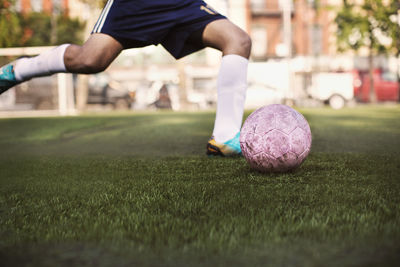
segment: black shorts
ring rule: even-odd
[[[201,0],[108,0],[92,32],[93,33],[102,33],[110,35],[122,44],[125,49],[161,44],[177,59],[204,48],[204,45],[200,37],[193,41],[192,35],[196,35],[200,36],[207,24],[216,20],[225,18]]]

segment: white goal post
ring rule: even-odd
[[[58,108],[59,114],[63,116],[76,114],[75,102],[74,98],[74,93],[72,85],[72,74],[62,73],[58,73],[57,76],[58,101]],[[34,56],[44,52],[51,49],[56,46],[41,46],[39,47],[22,47],[4,48],[0,48],[0,56]]]

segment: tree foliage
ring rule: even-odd
[[[0,0],[0,47],[7,47],[12,46],[17,43],[18,43],[21,38],[23,34],[23,31],[21,26],[19,17],[13,9],[13,0]]]
[[[397,22],[398,0],[391,0],[387,1],[381,0],[364,0],[362,4],[359,4],[359,1],[343,0],[343,5],[337,14],[335,21],[338,27],[337,39],[339,51],[352,50],[356,51],[363,47],[368,47],[371,54],[391,54],[398,55],[400,50],[398,39],[400,27]]]
[[[58,45],[65,43],[74,43],[78,44],[82,42],[82,34],[85,24],[77,19],[72,19],[61,15],[55,16],[56,26],[56,37],[52,38],[51,34],[53,25],[52,22],[52,18],[50,15],[42,13],[31,13],[27,15],[19,15],[21,24],[25,34],[21,44],[24,46]]]
[[[337,41],[339,51],[352,50],[357,51],[361,48],[366,47],[369,53],[368,58],[368,64],[370,84],[370,98],[371,102],[376,102],[376,96],[374,86],[373,72],[374,66],[373,57],[378,54],[388,54],[400,56],[400,43],[399,39],[400,33],[400,26],[397,20],[399,4],[398,0],[365,0],[360,3],[359,1],[343,0],[342,8],[339,11],[335,20],[338,26]],[[398,79],[400,82],[400,77],[398,73]]]
[[[83,39],[82,35],[85,25],[86,24],[78,19],[70,18],[61,13],[56,15],[34,12],[26,14],[18,13],[14,7],[14,0],[0,0],[0,47],[40,46],[45,45],[56,45],[68,42],[69,43],[81,43]]]

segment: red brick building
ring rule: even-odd
[[[16,4],[18,9],[23,13],[36,12],[42,12],[50,14],[55,11],[64,13],[68,14],[69,0],[19,0]]]
[[[292,1],[291,16],[292,38],[292,52],[293,56],[311,55],[326,55],[334,53],[335,49],[335,41],[332,37],[335,29],[334,20],[335,15],[334,11],[330,11],[327,7],[336,1],[323,0],[319,1],[319,6],[316,5],[317,1],[309,0],[298,0]],[[280,56],[279,49],[284,41],[283,27],[283,17],[282,0],[247,0],[247,12],[248,28],[253,40],[253,58],[261,60],[267,58]]]

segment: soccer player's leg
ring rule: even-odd
[[[66,71],[63,59],[64,54],[66,49],[69,45],[65,44],[45,52],[35,57],[24,57],[17,60],[1,68],[0,79],[0,93],[2,93],[14,86],[25,81],[29,80],[34,77],[38,77],[50,75],[54,73]]]
[[[203,41],[206,46],[212,47],[220,50],[223,54],[220,70],[217,81],[217,89],[218,99],[215,123],[212,137],[207,144],[207,154],[212,155],[221,155],[226,156],[241,155],[239,140],[240,132],[243,116],[245,99],[247,86],[247,72],[248,60],[251,48],[251,40],[245,32],[226,19],[222,19],[211,22],[207,25],[203,33]]]
[[[19,59],[1,68],[0,75],[0,94],[12,87],[18,84],[36,77],[48,76],[57,73],[67,72],[85,74],[96,73],[104,70],[115,58],[124,49],[119,42],[109,35],[99,33],[90,35],[90,37],[82,46],[70,44],[64,44],[34,57],[28,57]]]
[[[91,74],[100,72],[106,69],[120,53],[124,48],[120,42],[110,35],[101,33],[93,33],[89,38],[82,46],[74,45],[69,46],[66,51],[64,57],[65,66],[67,71],[72,73]]]

